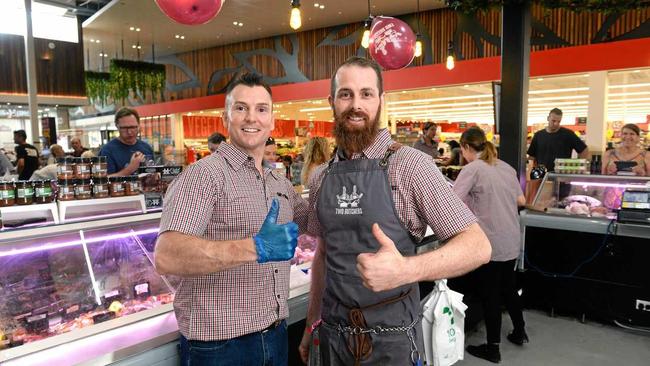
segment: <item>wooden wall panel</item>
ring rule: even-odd
[[[83,53],[81,44],[41,39],[37,38],[34,43],[35,47],[35,53],[38,95],[85,96]],[[24,41],[22,36],[0,34],[0,88],[1,93],[16,93],[23,94],[27,93],[27,89]],[[53,49],[49,48],[50,43],[54,45]]]
[[[498,9],[464,17],[449,9],[438,9],[417,14],[417,18],[412,14],[399,18],[412,20],[413,28],[417,24],[415,19],[419,19],[422,33],[428,33],[431,40],[425,47],[425,52],[430,52],[429,62],[424,57],[414,60],[411,66],[444,63],[447,56],[448,42],[456,39],[455,49],[465,59],[500,56],[501,17]],[[532,38],[541,44],[531,46],[532,51],[591,44],[597,42],[618,40],[645,22],[650,22],[650,9],[629,11],[619,16],[585,12],[577,13],[565,10],[550,10],[534,4],[531,15],[542,25],[532,31]],[[298,49],[296,55],[298,68],[297,72],[310,80],[328,79],[339,64],[360,50],[361,22],[340,27],[334,39],[339,40],[358,31],[356,39],[352,44],[317,46],[327,37],[333,35],[334,28],[320,29],[296,33]],[[168,99],[178,99],[198,97],[208,95],[208,85],[213,72],[230,68],[235,70],[241,65],[234,55],[263,48],[275,50],[273,37],[190,52],[177,55],[196,75],[201,87],[168,93]],[[286,73],[281,63],[274,57],[254,55],[247,59],[255,69],[271,78],[282,78]],[[189,80],[176,66],[167,66],[168,81],[173,84]],[[292,54],[296,53],[292,48],[291,35],[280,36],[280,43],[286,53]],[[601,40],[596,37],[606,21],[615,17],[615,21],[608,30],[609,37]],[[224,88],[233,73],[229,73],[214,84],[212,91]],[[476,45],[477,40],[483,49],[482,54]],[[548,42],[553,38],[558,38],[558,42]]]

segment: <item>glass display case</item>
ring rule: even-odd
[[[164,277],[157,274],[153,265],[153,252],[159,224],[159,213],[106,220],[4,232],[0,233],[0,339],[0,362],[127,324],[170,311],[177,279]]]
[[[542,212],[555,215],[609,219],[615,219],[618,211],[621,207],[621,200],[625,189],[641,189],[650,187],[650,177],[592,175],[548,173],[543,179],[533,203],[529,208],[534,211]]]

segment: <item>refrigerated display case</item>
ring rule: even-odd
[[[522,237],[524,248],[520,262],[520,269],[525,271],[523,296],[526,305],[547,310],[552,314],[564,312],[579,316],[582,320],[589,317],[628,326],[650,326],[650,313],[638,307],[639,302],[650,301],[650,279],[645,270],[650,253],[650,226],[619,221],[617,217],[625,190],[650,189],[650,177],[583,175],[549,173],[544,177],[533,204],[521,214]]]
[[[174,291],[180,281],[177,277],[157,275],[153,265],[153,253],[161,216],[160,212],[148,214],[0,232],[0,347],[0,365],[32,365],[105,364],[123,361],[137,356],[146,364],[168,357],[176,358],[175,347],[179,334],[172,306]],[[292,265],[289,303],[290,312],[289,325],[298,321],[306,316],[309,286],[308,263]],[[156,355],[146,355],[155,351]]]

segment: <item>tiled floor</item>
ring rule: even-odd
[[[504,337],[512,328],[508,315],[504,313],[503,318],[501,352],[502,358],[501,366],[575,366],[650,366],[650,334],[630,331],[614,326],[605,325],[587,320],[584,324],[573,318],[565,317],[559,317],[551,318],[545,313],[537,311],[525,311],[524,315],[527,323],[527,331],[531,342],[521,347],[512,344]],[[485,327],[481,324],[478,329],[466,338],[466,344],[480,344],[485,342]],[[465,359],[455,365],[462,366],[485,366],[493,364],[474,357],[465,352]]]

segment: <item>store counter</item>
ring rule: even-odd
[[[0,364],[4,365],[133,364],[153,364],[164,360],[177,358],[178,329],[172,307],[174,291],[180,281],[177,277],[157,275],[153,265],[153,251],[160,221],[161,212],[108,219],[5,231],[0,232],[0,322]],[[289,304],[290,317],[287,323],[292,324],[305,318],[307,309],[310,280],[306,272],[310,264],[292,265]]]
[[[524,270],[523,296],[525,305],[548,310],[552,314],[560,312],[578,316],[583,320],[588,317],[632,327],[650,327],[650,306],[646,309],[644,304],[650,304],[650,278],[646,271],[650,250],[650,225],[617,222],[617,213],[621,206],[622,193],[627,189],[648,189],[650,178],[643,177],[557,174],[548,173],[544,179],[531,208],[520,213],[524,250],[520,262],[520,270]]]

